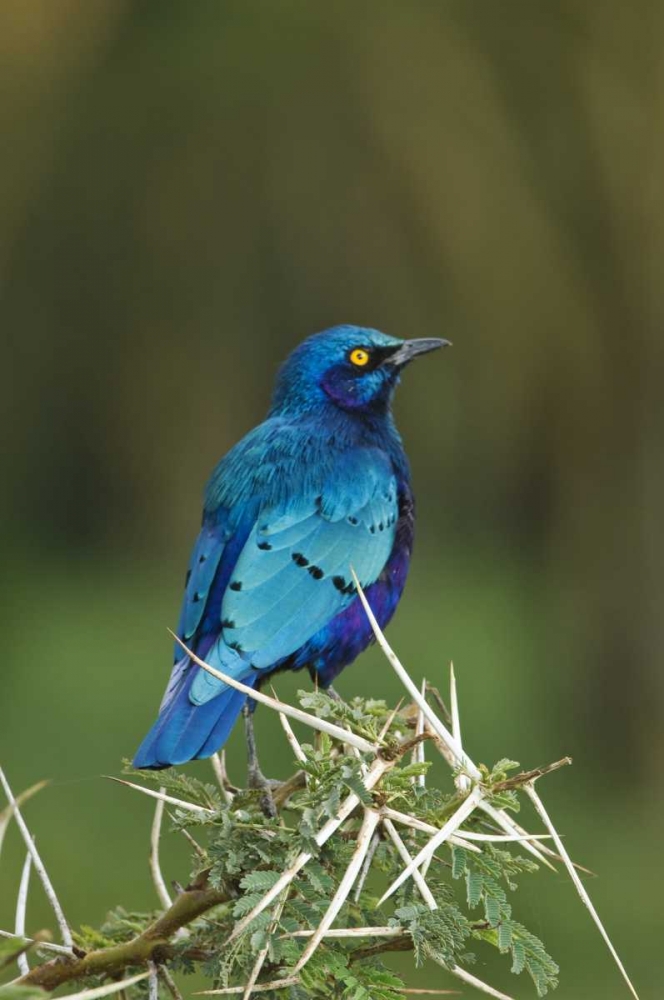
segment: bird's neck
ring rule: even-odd
[[[342,451],[358,447],[380,448],[389,456],[398,472],[408,478],[408,463],[405,455],[401,438],[390,410],[371,412],[346,411],[331,403],[299,414],[271,414],[283,416],[301,425],[309,434],[326,443],[330,449]]]

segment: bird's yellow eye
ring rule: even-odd
[[[367,365],[370,359],[369,351],[361,348],[356,348],[351,351],[349,358],[352,364],[359,367],[363,367]]]

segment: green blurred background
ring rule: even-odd
[[[399,336],[449,336],[455,347],[409,370],[397,402],[398,420],[412,459],[419,502],[418,542],[410,584],[389,636],[415,675],[446,685],[447,662],[455,659],[468,750],[486,763],[508,754],[531,767],[571,753],[576,766],[547,779],[542,792],[573,853],[600,875],[588,886],[643,997],[658,995],[661,918],[663,639],[664,380],[662,266],[664,247],[664,7],[659,0],[581,2],[384,0],[360,3],[85,0],[4,0],[0,9],[0,288],[4,347],[2,519],[3,682],[0,757],[16,790],[47,776],[53,784],[25,809],[71,921],[94,924],[115,903],[143,909],[155,904],[146,863],[151,803],[100,779],[133,752],[153,718],[167,675],[184,571],[198,523],[202,485],[215,461],[264,414],[276,365],[304,335],[341,321],[370,325]],[[516,915],[542,936],[562,966],[561,1000],[625,997],[617,972],[566,878],[544,873],[526,887]],[[399,687],[375,649],[344,673],[339,690],[396,698]],[[1,864],[0,926],[10,928],[22,849],[13,829]],[[529,983],[484,956],[476,971],[522,998],[534,995]],[[260,713],[257,735],[283,775],[290,759],[271,719]],[[170,842],[164,847],[167,876],[186,880],[187,850]],[[27,920],[32,930],[51,921],[36,892]],[[439,969],[414,975],[412,985],[452,985]],[[230,743],[231,771],[239,777],[245,760],[238,733]],[[303,677],[279,679],[279,692],[292,698]]]

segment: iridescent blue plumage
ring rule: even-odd
[[[408,463],[389,408],[401,369],[415,356],[443,345],[439,340],[400,341],[373,330],[344,325],[311,337],[295,350],[281,370],[268,418],[235,446],[216,467],[206,490],[202,528],[191,558],[178,634],[200,657],[227,674],[255,688],[274,670],[308,668],[324,687],[372,641],[372,633],[353,587],[349,568],[353,566],[382,627],[391,619],[405,584],[413,541],[413,504]],[[157,720],[136,754],[135,767],[159,768],[211,755],[225,742],[246,698],[191,662],[176,645],[175,663]]]

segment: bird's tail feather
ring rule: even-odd
[[[193,705],[189,698],[190,689],[197,671],[192,669],[180,689],[169,701],[140,746],[133,761],[133,767],[140,769],[160,769],[198,759],[209,757],[225,743],[246,700],[246,695],[229,687],[203,705]],[[259,677],[255,676],[243,679],[253,687]]]

